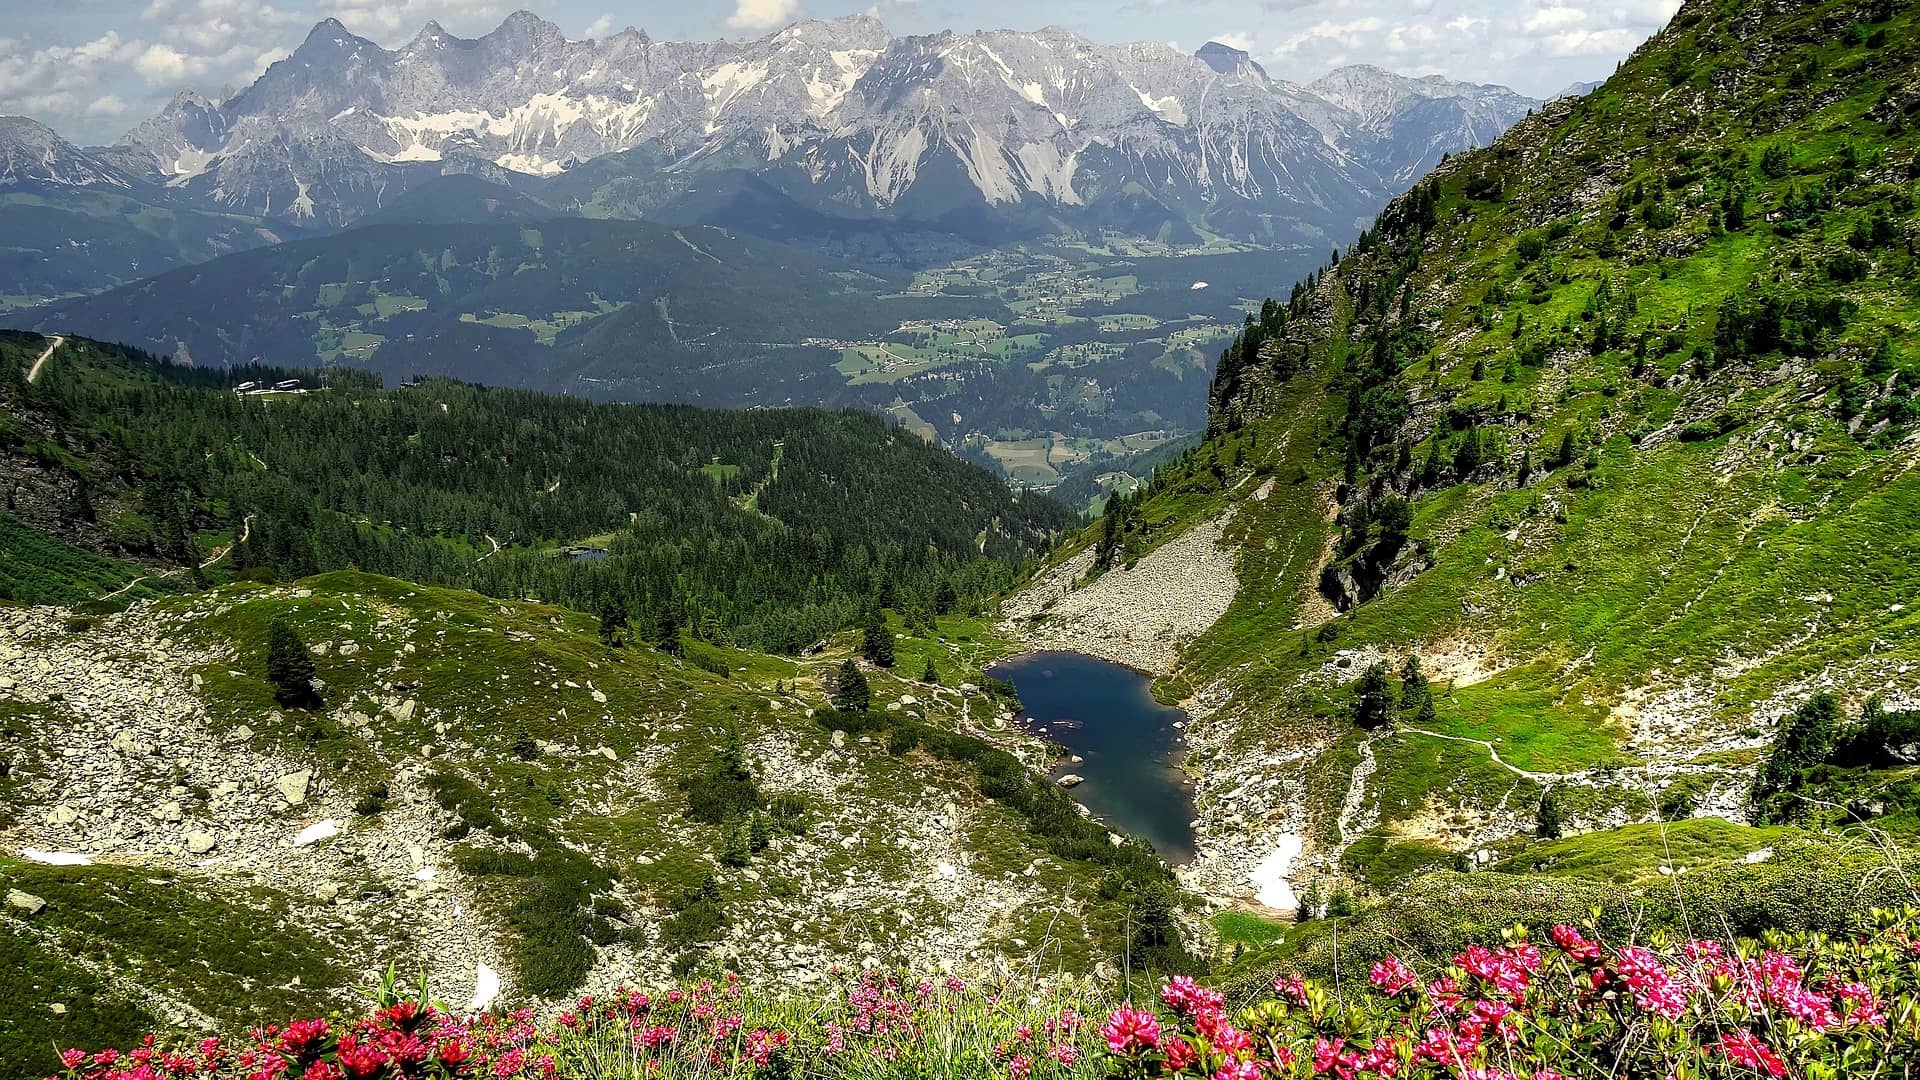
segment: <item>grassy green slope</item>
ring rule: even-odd
[[[1250,349],[1230,351],[1215,387],[1214,430],[1136,516],[1144,547],[1232,506],[1242,593],[1161,687],[1170,696],[1200,693],[1210,715],[1194,732],[1204,817],[1249,821],[1256,839],[1294,831],[1310,842],[1305,878],[1337,872],[1339,851],[1367,837],[1343,871],[1365,878],[1372,863],[1417,865],[1420,850],[1473,850],[1531,830],[1541,789],[1552,786],[1576,829],[1647,818],[1680,791],[1699,809],[1739,817],[1747,768],[1783,710],[1826,686],[1851,699],[1914,691],[1917,482],[1911,428],[1916,351],[1914,71],[1920,70],[1920,18],[1887,3],[1812,3],[1781,9],[1725,0],[1690,3],[1600,90],[1527,119],[1491,148],[1456,157],[1387,211],[1358,246],[1272,313]],[[1408,652],[1420,654],[1436,696],[1433,720],[1367,735],[1353,727],[1354,680],[1376,660],[1397,671]],[[1407,541],[1396,546],[1371,514],[1407,499]],[[1227,853],[1211,868],[1225,880],[1245,869]]]

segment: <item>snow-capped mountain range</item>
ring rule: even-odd
[[[1193,56],[1159,43],[1101,45],[1060,29],[898,37],[871,16],[801,22],[755,41],[660,42],[633,28],[600,40],[571,41],[553,24],[521,11],[478,40],[459,39],[431,22],[406,46],[389,51],[328,19],[249,87],[221,103],[186,93],[107,150],[78,153],[58,174],[68,183],[148,182],[206,208],[313,226],[345,225],[436,174],[472,173],[538,193],[558,207],[601,200],[610,184],[635,212],[667,214],[716,175],[830,217],[932,221],[956,214],[987,220],[1036,214],[1122,229],[1170,222],[1245,239],[1301,239],[1344,233],[1446,152],[1487,141],[1538,103],[1503,88],[1397,76],[1371,68],[1344,68],[1307,87],[1272,79],[1245,54],[1213,42]],[[21,151],[8,146],[0,158],[16,171]]]

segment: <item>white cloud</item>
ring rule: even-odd
[[[87,105],[85,111],[87,115],[97,117],[106,117],[124,115],[131,107],[122,99],[115,95],[109,94],[96,99]]]
[[[1322,21],[1286,37],[1272,50],[1276,56],[1294,55],[1309,49],[1318,55],[1333,50],[1355,50],[1377,40],[1380,33],[1387,28],[1387,22],[1379,16],[1366,16],[1345,22]]]
[[[205,73],[205,60],[189,56],[171,45],[160,43],[147,46],[134,61],[134,68],[150,86],[173,86]]]
[[[598,39],[613,33],[616,27],[615,18],[611,13],[603,13],[586,27],[583,33],[584,37],[590,39]]]
[[[1254,38],[1249,34],[1243,31],[1233,31],[1212,35],[1208,40],[1215,42],[1246,52],[1252,52],[1256,46]]]
[[[0,39],[0,113],[20,113],[57,125],[65,117],[78,115],[110,96],[100,92],[118,69],[137,57],[144,43],[123,39],[116,31],[109,31],[99,37],[75,46],[51,46],[35,49],[17,37]]]
[[[1563,5],[1550,5],[1533,11],[1520,21],[1522,29],[1531,33],[1543,31],[1557,31],[1583,23],[1588,19],[1588,13],[1581,9]]]
[[[736,0],[736,10],[725,22],[728,27],[739,30],[766,30],[783,26],[796,18],[800,13],[798,0]]]

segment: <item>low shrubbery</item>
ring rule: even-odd
[[[1920,910],[1876,910],[1860,932],[1840,937],[1768,935],[1764,941],[1677,938],[1608,945],[1591,929],[1559,924],[1539,941],[1520,926],[1426,967],[1389,955],[1372,964],[1365,983],[1323,984],[1288,975],[1232,1009],[1223,995],[1182,976],[1166,982],[1155,1002],[1108,1004],[1095,997],[1039,987],[970,987],[958,979],[906,980],[870,971],[845,982],[830,999],[804,1002],[756,994],[733,978],[653,995],[630,990],[583,1000],[539,1024],[528,1011],[464,1018],[392,991],[391,975],[371,1017],[354,1021],[312,1019],[258,1029],[240,1041],[211,1038],[174,1048],[151,1038],[130,1051],[65,1051],[63,1080],[235,1080],[283,1076],[317,1080],[484,1077],[631,1080],[689,1077],[1004,1077],[1011,1080],[1090,1080],[1094,1077],[1265,1080],[1293,1077],[1549,1080],[1577,1076],[1740,1078],[1900,1076],[1920,1057],[1920,945],[1911,932]]]

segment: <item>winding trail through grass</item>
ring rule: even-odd
[[[36,360],[30,368],[27,379],[29,384],[36,382],[42,371],[43,366],[56,350],[65,343],[65,337],[56,335],[52,338],[50,343],[45,350]]]
[[[1526,770],[1507,762],[1501,758],[1495,746],[1489,741],[1473,738],[1445,734],[1423,728],[1404,726],[1398,730],[1427,736],[1438,739],[1478,745],[1487,750],[1494,764],[1506,769],[1519,776],[1538,782],[1559,781],[1583,774],[1540,773]]]

